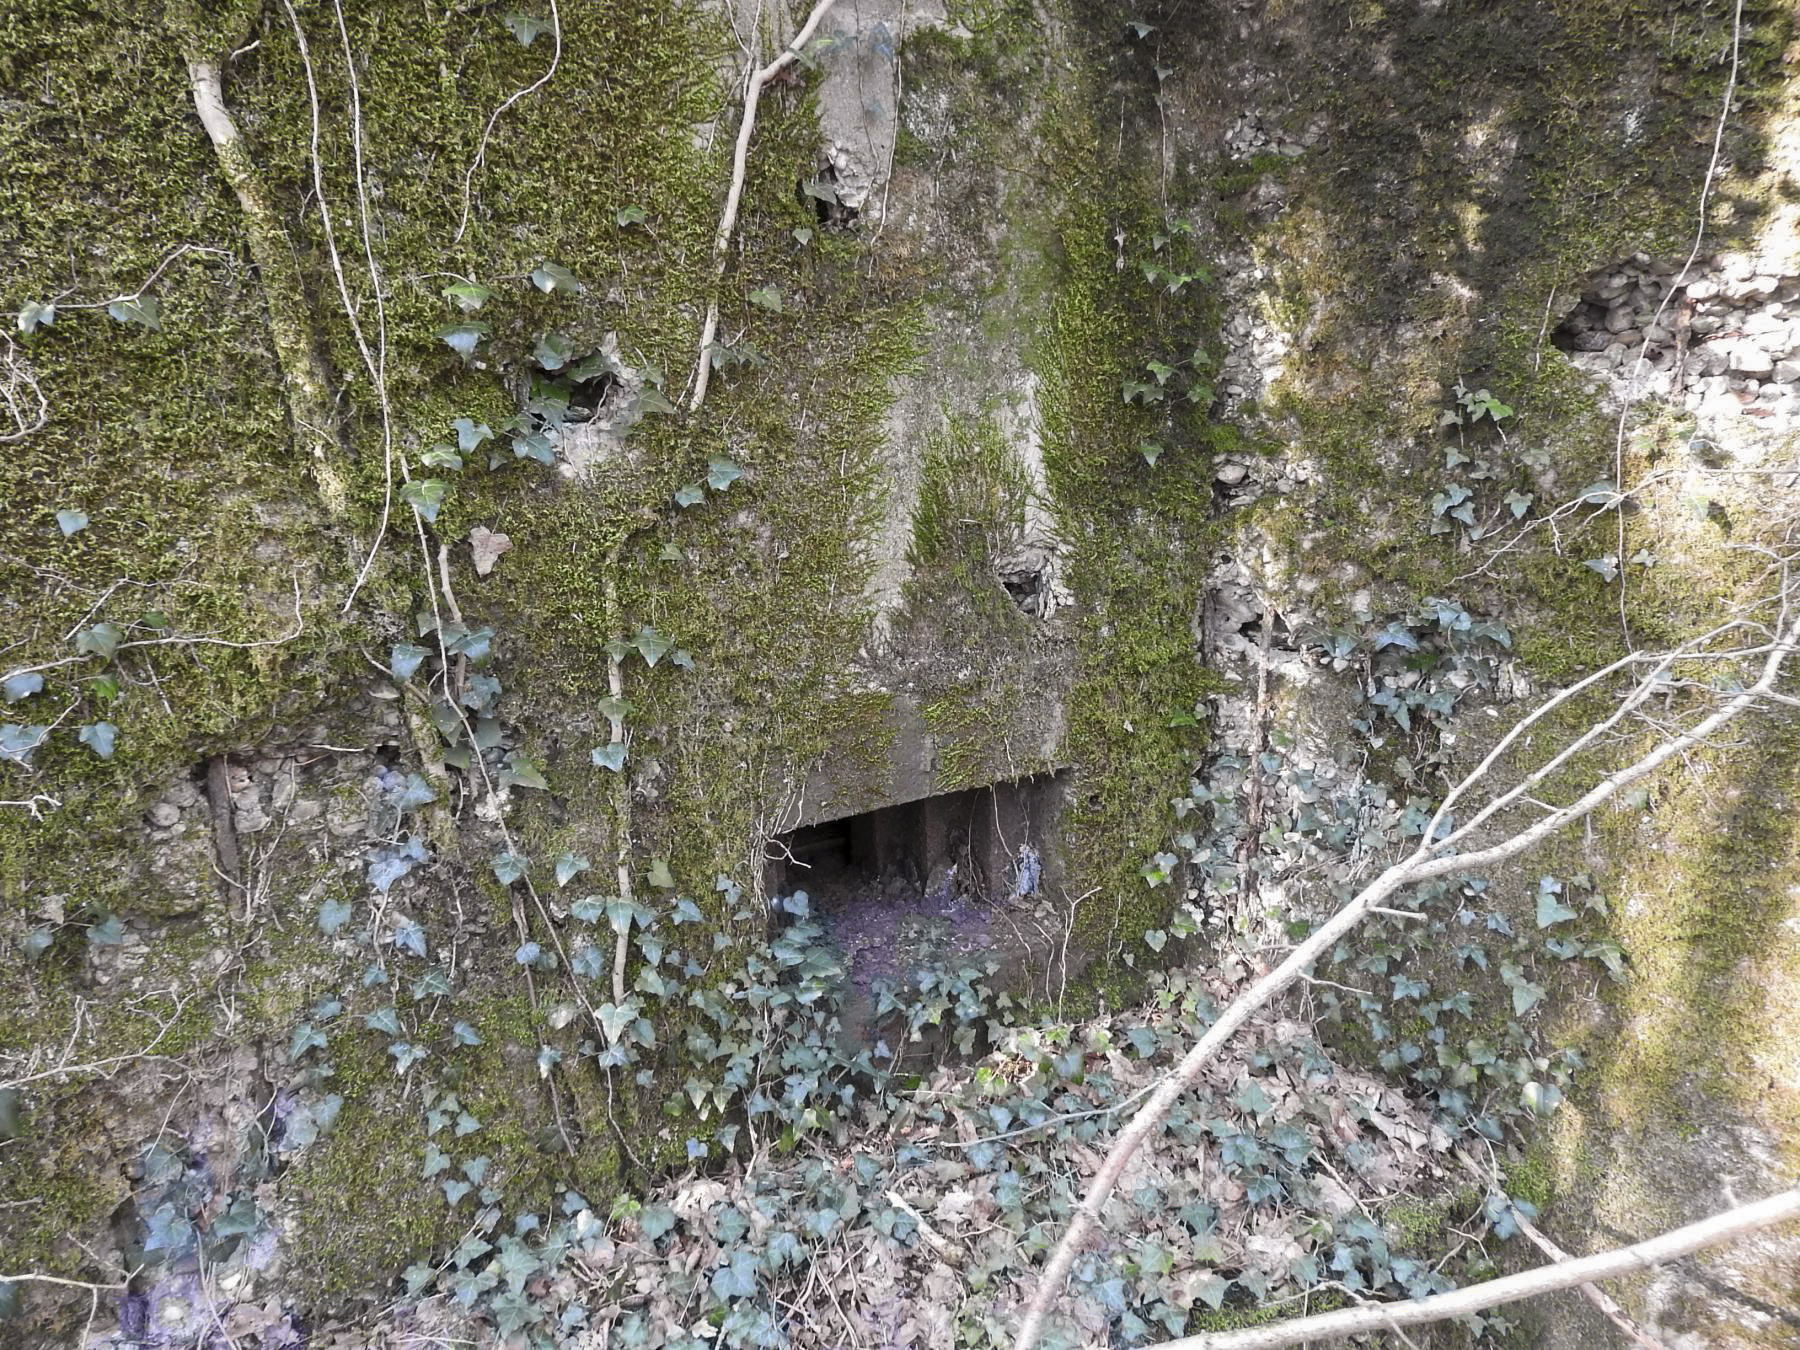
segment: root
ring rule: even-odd
[[[276,214],[224,102],[218,64],[189,53],[188,70],[196,112],[213,145],[224,177],[234,190],[244,214],[248,247],[262,279],[271,338],[282,375],[296,438],[309,454],[321,499],[333,518],[344,519],[348,512],[348,454],[338,435],[329,376],[322,362],[290,241]]]

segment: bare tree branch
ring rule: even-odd
[[[1800,1216],[1800,1188],[1795,1188],[1627,1247],[1544,1267],[1427,1298],[1391,1304],[1373,1304],[1239,1331],[1182,1338],[1159,1344],[1151,1350],[1276,1350],[1280,1347],[1441,1321],[1551,1292],[1632,1274]]]
[[[1476,871],[1520,855],[1571,823],[1581,820],[1624,788],[1648,776],[1672,758],[1708,740],[1718,730],[1759,704],[1771,693],[1798,641],[1786,575],[1779,593],[1780,613],[1758,680],[1684,733],[1665,740],[1630,764],[1609,775],[1570,804],[1553,809],[1529,826],[1492,845],[1469,853],[1444,853],[1448,840],[1434,840],[1430,828],[1413,854],[1387,869],[1301,944],[1273,971],[1240,995],[1192,1048],[1115,1140],[1044,1270],[1014,1341],[1014,1350],[1032,1350],[1082,1246],[1098,1227],[1100,1212],[1131,1159],[1210,1062],[1255,1012],[1302,977],[1309,967],[1396,891],[1455,872]],[[1495,760],[1492,754],[1450,792],[1453,799],[1485,776]],[[1652,671],[1625,700],[1628,704],[1667,667],[1667,661],[1653,658]],[[1543,714],[1542,707],[1524,720],[1529,723]],[[1550,699],[1552,705],[1567,697],[1567,691]]]

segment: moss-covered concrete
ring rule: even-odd
[[[737,49],[718,14],[646,0],[564,6],[555,74],[552,36],[520,44],[492,11],[365,6],[297,6],[318,98],[319,200],[306,66],[284,7],[234,6],[228,14],[29,0],[0,19],[0,84],[21,92],[0,115],[2,304],[56,300],[56,322],[16,341],[52,412],[0,465],[0,604],[17,664],[62,662],[82,624],[131,623],[126,639],[193,638],[123,651],[108,689],[96,656],[59,666],[6,719],[60,726],[0,797],[45,793],[55,811],[0,810],[6,941],[63,920],[49,953],[9,965],[0,1046],[55,1046],[84,1006],[83,1058],[131,1053],[156,1022],[99,985],[79,926],[118,912],[148,944],[143,985],[214,980],[211,952],[230,938],[229,999],[193,1001],[158,1053],[196,1058],[226,1042],[279,1048],[313,1000],[354,988],[364,960],[317,932],[323,900],[368,901],[358,834],[328,860],[270,847],[267,924],[195,857],[197,914],[148,884],[143,814],[159,786],[212,753],[326,741],[415,761],[402,729],[341,711],[431,600],[411,517],[388,499],[396,473],[468,417],[500,434],[468,457],[432,530],[466,619],[495,626],[501,722],[550,787],[511,792],[506,817],[543,893],[559,852],[663,860],[722,933],[760,933],[716,899],[717,873],[754,883],[763,839],[822,761],[880,783],[903,695],[925,721],[944,789],[1071,766],[1065,873],[1088,951],[1114,957],[1166,917],[1171,895],[1138,875],[1175,823],[1168,802],[1208,747],[1194,706],[1227,685],[1196,656],[1208,576],[1220,551],[1254,554],[1328,619],[1449,593],[1508,622],[1526,675],[1556,683],[1619,649],[1616,597],[1581,561],[1610,520],[1477,574],[1456,536],[1428,533],[1446,445],[1435,424],[1459,375],[1491,387],[1518,411],[1480,497],[1484,515],[1513,487],[1550,499],[1614,473],[1614,420],[1546,337],[1581,276],[1630,252],[1682,253],[1724,77],[1721,16],[1706,4],[1571,0],[1529,7],[1294,0],[1265,6],[972,3],[904,44],[893,214],[880,232],[828,226],[796,185],[820,172],[811,76],[767,92],[719,306],[736,354],[697,415],[649,415],[621,455],[577,482],[512,455],[503,425],[529,396],[537,341],[554,330],[587,353],[609,334],[679,402],[712,286]],[[665,1088],[626,1093],[569,1057],[550,1079],[533,1062],[540,1043],[576,1051],[581,1029],[548,1025],[564,973],[521,992],[516,929],[546,937],[542,913],[487,874],[495,822],[459,800],[461,840],[419,884],[418,912],[463,958],[449,1010],[485,1041],[455,1050],[434,1021],[430,1069],[403,1079],[372,1036],[334,1045],[339,1126],[284,1175],[308,1298],[339,1304],[455,1236],[420,1169],[426,1076],[472,1105],[508,1203],[542,1206],[564,1184],[604,1196],[631,1165],[680,1159]],[[1628,881],[1613,930],[1637,964],[1579,1119],[1631,1139],[1702,1129],[1724,1102],[1793,1147],[1794,1103],[1754,1086],[1796,1014],[1782,979],[1794,837],[1768,786],[1798,757],[1789,727],[1659,809],[1646,836],[1605,840]],[[100,1234],[129,1189],[104,1087],[32,1087],[27,1143],[0,1158],[0,1185],[40,1202],[0,1223],[16,1261],[55,1274],[99,1272],[70,1238]],[[1717,229],[1744,236],[1767,202],[1754,177],[1789,22],[1777,3],[1751,4]],[[1224,259],[1245,255],[1267,271],[1256,303],[1295,340],[1285,375],[1228,421],[1207,390],[1223,351]],[[1626,605],[1637,641],[1686,633],[1743,580],[1719,539],[1682,533],[1684,566],[1646,575]],[[609,642],[651,625],[693,663],[627,661],[629,826],[596,782]],[[992,569],[1029,510],[1052,520],[1070,607],[1046,623],[1019,612]],[[1303,467],[1292,493],[1224,513],[1212,473],[1223,452]],[[188,60],[217,60],[243,157],[223,165],[193,113]],[[1302,155],[1223,156],[1222,138],[1247,106],[1292,135],[1323,128]],[[1590,1138],[1568,1145],[1543,1196],[1584,1195],[1598,1155],[1641,1170],[1650,1152]],[[466,362],[435,335],[463,315],[441,292],[454,279],[492,289],[475,318],[491,330]],[[911,543],[897,605],[876,627],[884,531]],[[506,531],[514,547],[482,578],[460,543],[474,524]],[[95,305],[149,286],[161,328],[119,322]],[[121,728],[117,753],[101,761],[71,731],[103,716]],[[342,449],[343,501],[318,492],[316,446]],[[339,611],[383,518],[389,527],[357,606]],[[744,476],[678,506],[720,457]],[[527,278],[549,260],[584,284],[544,294]],[[1122,997],[1119,970],[1102,961],[1081,997]],[[341,304],[322,207],[328,207],[357,325]],[[1661,516],[1630,525],[1633,548],[1677,537]],[[1652,848],[1677,863],[1656,876],[1625,861]],[[358,146],[377,278],[364,258]],[[1631,468],[1681,428],[1630,443]],[[65,539],[54,514],[68,508],[91,522]],[[246,219],[246,182],[269,216]]]

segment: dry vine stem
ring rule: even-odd
[[[1372,911],[1401,889],[1453,873],[1484,869],[1523,853],[1565,826],[1582,819],[1622,789],[1648,776],[1669,760],[1703,744],[1728,723],[1767,700],[1800,641],[1792,605],[1794,596],[1784,567],[1778,596],[1779,611],[1769,643],[1754,650],[1765,657],[1758,680],[1684,733],[1666,739],[1634,762],[1606,777],[1567,806],[1551,809],[1533,824],[1488,847],[1445,855],[1441,851],[1496,811],[1520,802],[1531,786],[1646,700],[1661,684],[1662,675],[1680,658],[1700,659],[1706,654],[1694,643],[1667,655],[1629,657],[1549,699],[1519,724],[1446,798],[1446,805],[1482,779],[1521,730],[1605,674],[1635,662],[1653,667],[1614,713],[1463,826],[1442,838],[1435,838],[1443,809],[1427,828],[1416,851],[1381,874],[1301,944],[1273,972],[1259,980],[1227,1008],[1118,1135],[1045,1268],[1014,1340],[1014,1350],[1032,1350],[1080,1250],[1099,1225],[1099,1214],[1136,1151],[1157,1130],[1172,1106],[1252,1015],[1288,987]],[[1586,1263],[1573,1261],[1559,1270],[1571,1270]],[[1714,636],[1746,623],[1715,630]],[[1200,1340],[1178,1343],[1198,1348]]]
[[[1276,1350],[1280,1347],[1445,1320],[1535,1296],[1638,1272],[1800,1216],[1800,1188],[1795,1188],[1627,1247],[1544,1267],[1422,1299],[1388,1304],[1371,1304],[1242,1331],[1182,1338],[1153,1346],[1150,1350]]]
[[[710,351],[717,333],[719,307],[716,290],[725,272],[730,243],[735,228],[747,172],[747,160],[762,88],[798,56],[836,0],[819,0],[799,32],[783,51],[767,65],[750,73],[747,77],[742,118],[736,142],[732,177],[714,244],[714,297],[709,301],[701,335],[689,409],[696,412],[704,402],[710,376]]]

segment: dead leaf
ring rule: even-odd
[[[506,534],[492,531],[478,524],[470,530],[469,539],[475,568],[478,575],[485,576],[489,574],[500,556],[512,548],[512,541]]]

